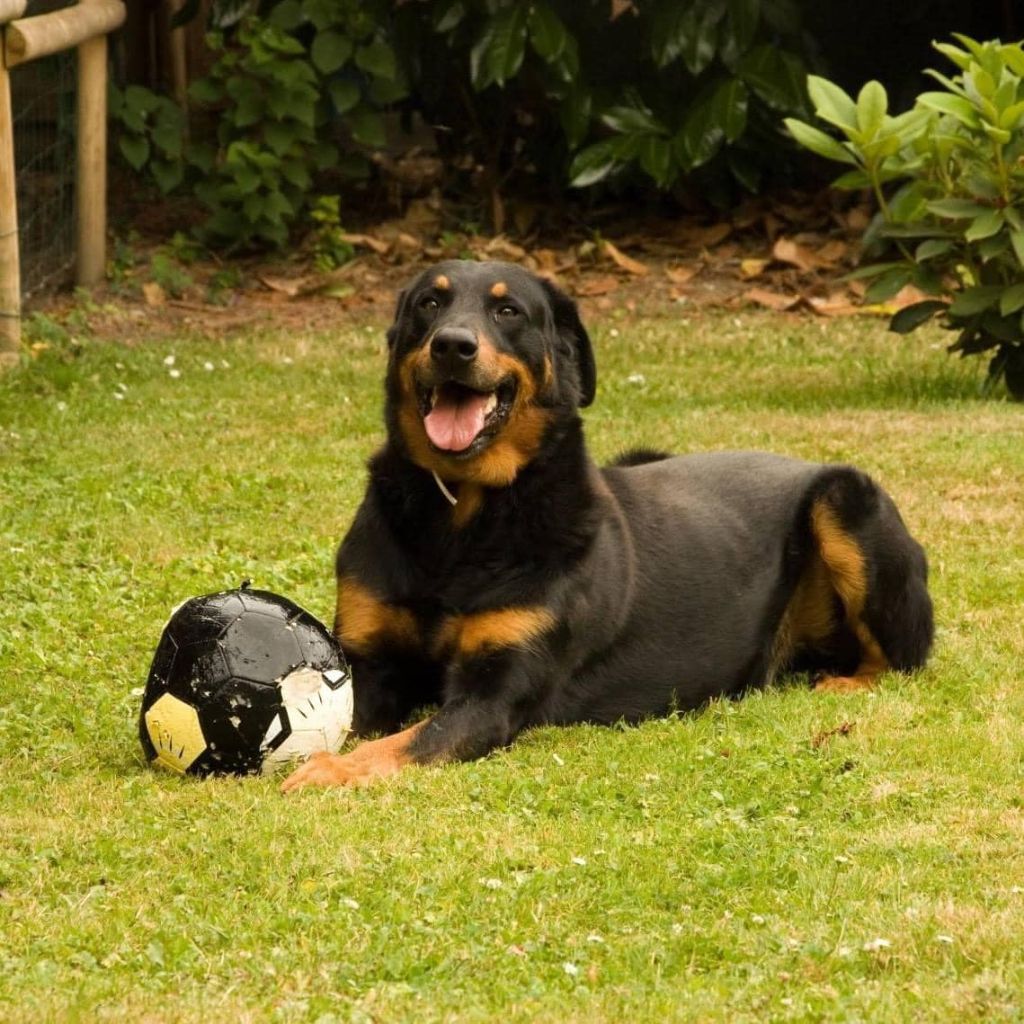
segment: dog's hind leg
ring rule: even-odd
[[[869,688],[886,669],[910,670],[922,666],[930,649],[933,632],[931,603],[926,589],[927,565],[921,548],[909,534],[893,502],[870,478],[858,471],[844,468],[831,477],[822,491],[812,500],[809,523],[816,547],[831,585],[841,604],[845,622],[859,646],[857,662],[849,674],[827,675],[819,681],[816,688],[839,693]]]

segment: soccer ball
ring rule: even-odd
[[[193,598],[176,609],[164,629],[148,675],[139,722],[139,736],[148,761],[178,773],[198,775],[270,773],[281,765],[301,760],[320,750],[337,751],[351,728],[353,706],[352,679],[340,645],[321,622],[286,598],[245,586],[239,589]]]

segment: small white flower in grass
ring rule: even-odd
[[[750,919],[752,923],[759,926],[765,924],[765,919],[762,915],[758,914],[753,914]]]
[[[552,758],[555,763],[559,766],[564,766],[565,762],[557,753],[552,753]]]
[[[284,356],[281,361],[285,365],[291,365],[294,363],[294,359],[289,356]]]
[[[590,933],[586,938],[587,942],[598,944],[604,944],[605,942],[604,938],[600,934],[596,933]]]
[[[129,696],[134,698],[138,698],[143,696],[145,691],[143,687],[134,687],[129,692]]]
[[[214,370],[215,368],[214,364],[209,361],[205,361],[203,365],[205,370],[209,372]]]
[[[173,368],[169,370],[169,375],[172,379],[176,379],[180,378],[181,374],[180,370],[176,369],[177,368]]]
[[[945,934],[940,934],[936,935],[936,941],[942,944],[952,945],[954,943],[954,939],[952,936]]]
[[[573,978],[579,975],[579,967],[575,964],[571,962],[564,962],[562,966],[565,973]]]
[[[617,328],[611,328],[609,333],[612,338],[617,338],[621,334]]]
[[[673,935],[678,935],[682,933],[684,929],[684,927],[681,923],[677,922],[672,924],[671,928]]]
[[[163,363],[164,365],[169,367],[174,366],[176,361],[176,357],[172,354],[165,356]]]
[[[223,369],[230,369],[230,364],[227,360],[221,359],[220,364]]]
[[[497,878],[486,878],[484,879],[480,879],[480,884],[489,889],[493,890],[500,889],[503,885],[502,881]]]
[[[117,400],[123,400],[125,396],[120,392],[113,392],[113,398]]]
[[[853,951],[851,947],[844,945],[840,945],[836,951],[836,955],[841,958],[847,958],[852,955]]]
[[[862,947],[864,951],[875,952],[890,948],[893,942],[885,938],[877,937],[864,943]]]
[[[642,385],[646,383],[646,376],[641,373],[632,373],[627,378],[627,383],[638,385]]]
[[[793,1006],[793,998],[785,997],[780,999],[780,1003],[784,1006],[789,1007]]]
[[[573,856],[572,859],[572,864],[579,866],[586,866],[587,862],[586,858],[579,856]]]
[[[67,402],[63,401],[59,401],[56,403],[56,407],[59,412],[63,412],[67,411],[68,407]]]
[[[350,909],[355,910],[359,909],[360,905],[358,901],[350,897],[346,897],[340,901],[342,905]]]
[[[120,381],[116,386],[119,391],[124,392],[128,391],[127,385]]]
[[[1010,888],[1010,892],[1013,894],[1017,894],[1024,893],[1024,887],[1017,885],[1015,885]]]
[[[834,857],[835,862],[838,864],[846,864],[850,863],[850,858],[844,855],[840,854]]]

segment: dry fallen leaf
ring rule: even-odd
[[[638,276],[642,276],[648,274],[648,266],[624,254],[610,241],[604,240],[602,244],[604,253],[618,266],[629,273]]]
[[[673,267],[665,266],[665,272],[666,276],[673,284],[680,285],[687,283],[690,280],[698,273],[699,267],[687,266]]]
[[[341,237],[345,241],[353,245],[360,245],[365,246],[371,249],[379,255],[386,254],[391,246],[386,242],[367,234],[349,233],[344,233]]]
[[[142,288],[143,293],[146,304],[153,307],[163,306],[166,301],[166,294],[163,288],[156,282],[151,281],[143,283]]]
[[[271,290],[288,296],[293,298],[299,294],[302,289],[303,279],[287,279],[272,277],[268,275],[259,275],[258,280]]]
[[[575,286],[575,291],[578,296],[589,297],[604,295],[618,288],[620,283],[619,279],[611,274],[594,277],[586,277]]]
[[[819,249],[815,255],[819,265],[834,265],[842,260],[847,254],[849,247],[847,243],[839,239],[832,239]]]
[[[742,279],[747,280],[760,276],[763,272],[765,268],[770,262],[768,258],[747,258],[740,261],[740,275]]]
[[[484,253],[490,256],[517,262],[523,259],[526,255],[526,250],[520,246],[512,242],[503,235],[497,235],[484,246]]]
[[[753,288],[744,293],[742,298],[748,302],[763,306],[776,311],[790,310],[801,302],[801,297],[797,295],[787,295],[760,288]]]
[[[789,238],[779,237],[772,247],[772,255],[775,260],[792,265],[805,272],[815,269],[816,261],[813,252]]]
[[[819,748],[826,742],[835,736],[845,736],[849,734],[854,727],[855,722],[851,721],[844,721],[834,728],[823,730],[815,734],[811,741],[812,747]]]
[[[862,311],[861,307],[852,301],[850,296],[842,292],[836,292],[824,297],[818,297],[812,296],[807,298],[807,302],[814,312],[826,316],[843,316],[856,315]]]

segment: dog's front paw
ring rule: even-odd
[[[340,786],[348,784],[348,774],[345,768],[346,756],[321,751],[314,754],[294,771],[281,785],[281,792],[286,793],[309,786],[318,787]]]

